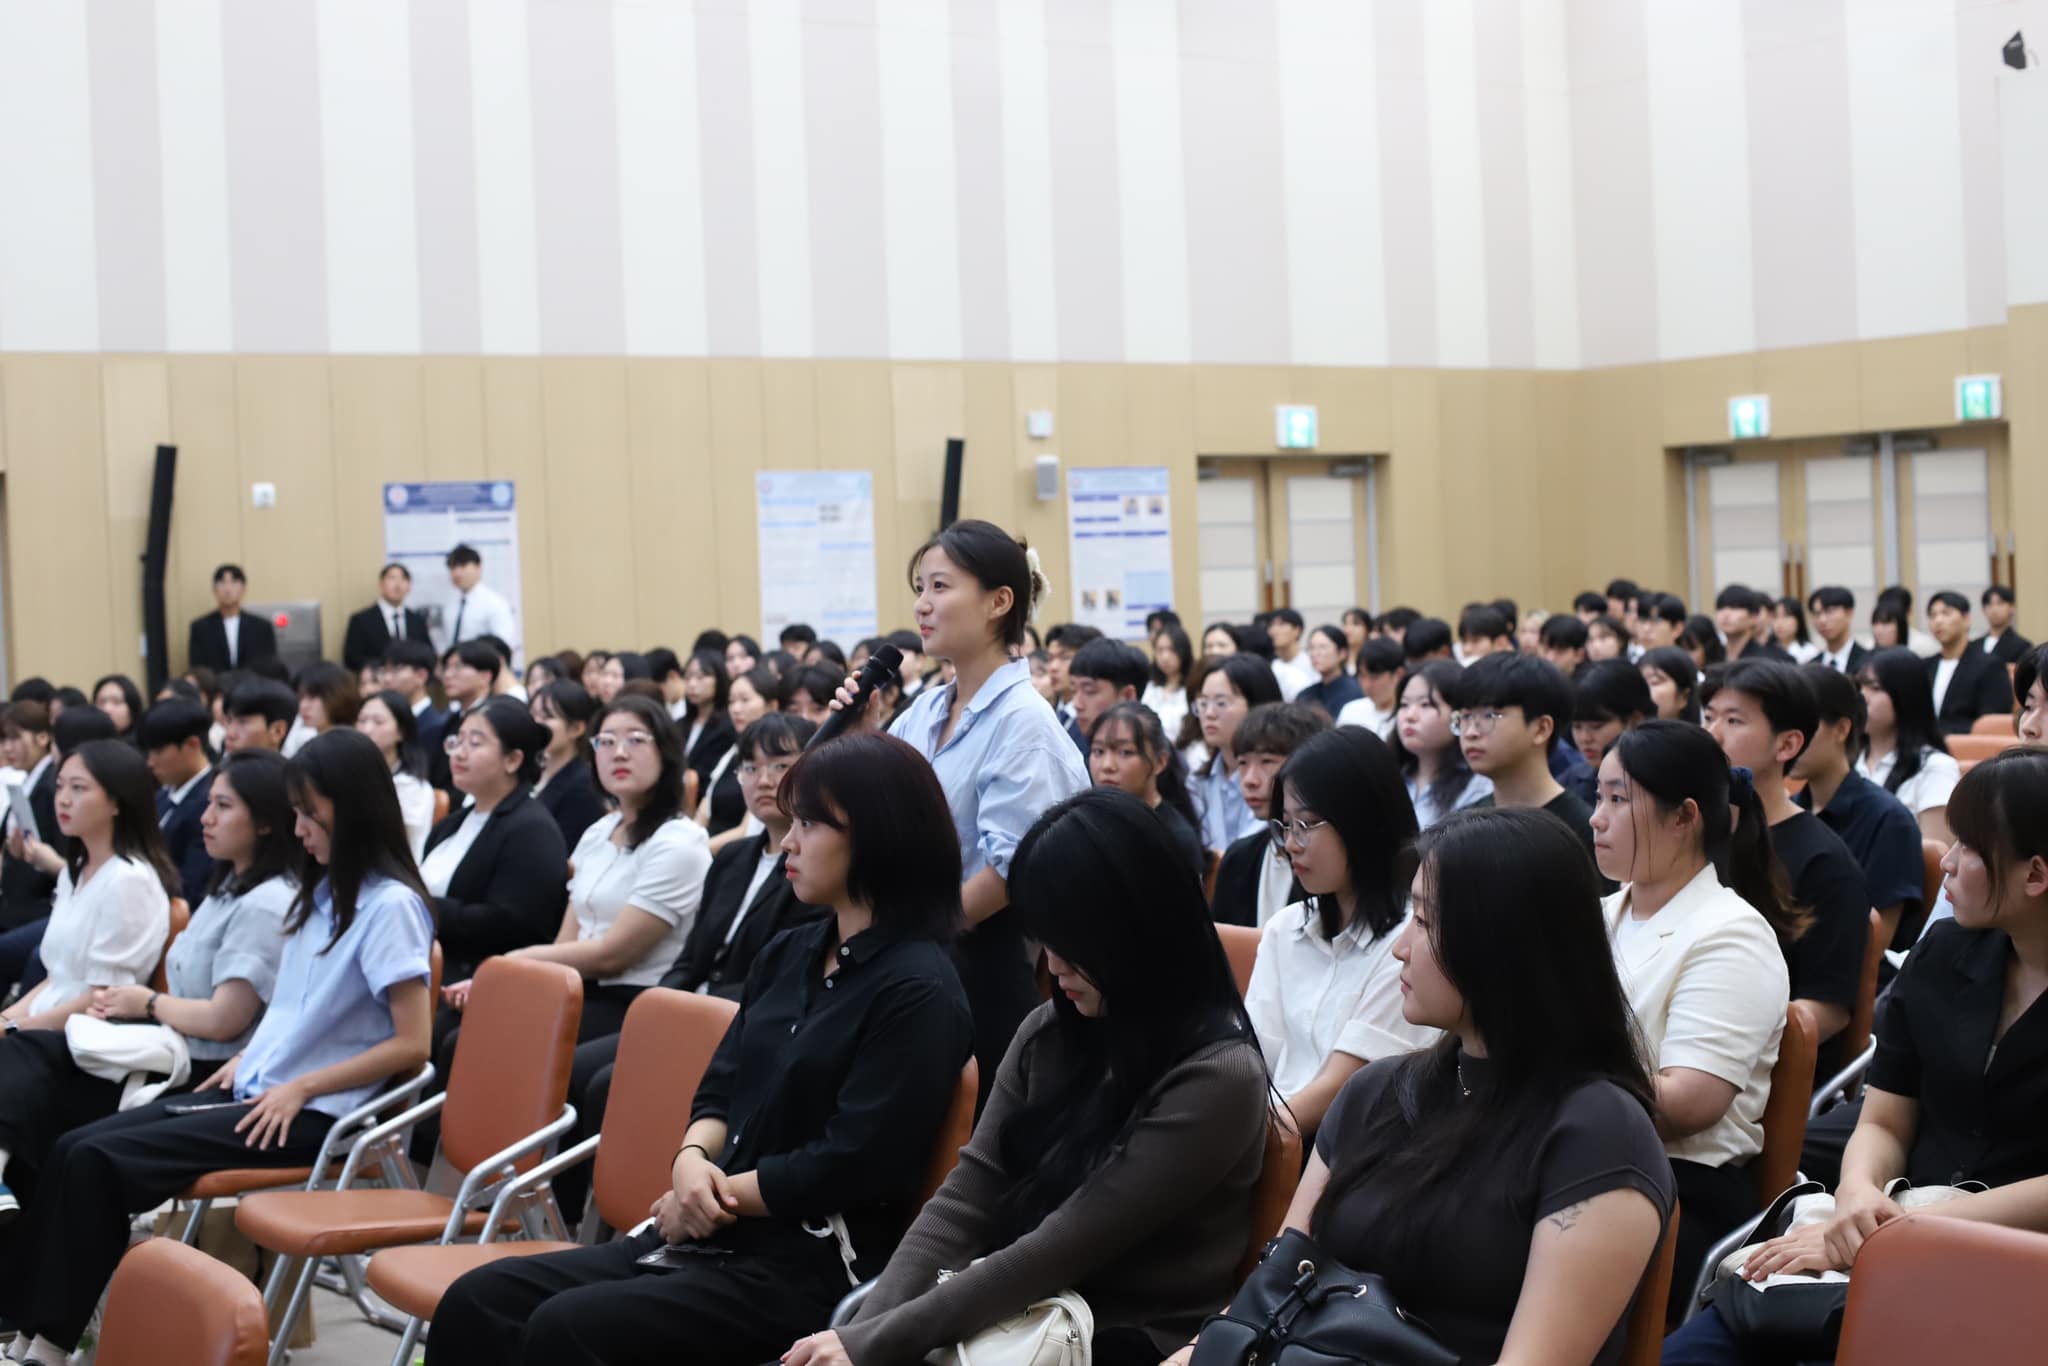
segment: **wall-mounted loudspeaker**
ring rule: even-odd
[[[1035,465],[1036,477],[1035,491],[1038,501],[1052,501],[1058,498],[1060,469],[1058,455],[1043,454],[1036,457]]]

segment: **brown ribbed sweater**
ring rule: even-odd
[[[1251,1201],[1261,1171],[1269,1102],[1267,1077],[1258,1051],[1249,1041],[1210,1045],[1168,1070],[1151,1094],[1145,1112],[1120,1148],[1034,1230],[1008,1247],[992,1248],[994,1211],[1015,1178],[1003,1168],[998,1138],[1005,1119],[1051,1082],[1051,1049],[1038,1049],[1026,1070],[1030,1040],[1054,1021],[1050,1002],[1025,1019],[1000,1066],[989,1104],[949,1179],[915,1219],[853,1324],[838,1333],[856,1366],[895,1366],[977,1333],[1043,1297],[1072,1288],[1089,1301],[1098,1330],[1127,1326],[1145,1329],[1164,1353],[1190,1340],[1203,1318],[1228,1301],[1248,1242]],[[939,1284],[941,1268],[960,1273]]]

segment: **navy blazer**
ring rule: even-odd
[[[156,794],[156,806],[160,826],[171,857],[179,871],[183,897],[190,909],[196,909],[205,898],[215,867],[215,860],[206,852],[201,824],[215,774],[210,768],[189,789],[180,803],[172,804],[170,790],[159,788]]]

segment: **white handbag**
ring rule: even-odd
[[[1091,1366],[1094,1325],[1092,1310],[1081,1296],[1070,1290],[1031,1303],[1025,1310],[961,1341],[950,1351],[933,1354],[949,1366]],[[941,1270],[937,1279],[943,1281],[955,1273]]]

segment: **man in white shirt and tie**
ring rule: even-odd
[[[512,665],[516,671],[523,667],[519,628],[510,604],[502,595],[482,582],[482,557],[473,547],[459,543],[447,556],[445,561],[451,584],[459,595],[443,649],[488,634],[505,642],[512,652]]]

